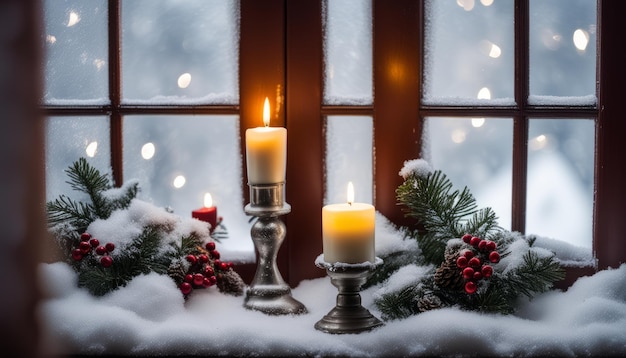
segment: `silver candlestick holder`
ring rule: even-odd
[[[286,227],[279,217],[292,211],[290,205],[284,201],[284,183],[275,183],[273,184],[250,184],[250,203],[243,208],[247,214],[257,218],[251,229],[251,237],[258,255],[257,267],[254,278],[246,291],[244,307],[273,315],[298,314],[306,313],[307,309],[303,304],[292,297],[290,288],[283,279],[278,269],[276,261],[278,252],[286,234]]]
[[[383,322],[374,316],[365,308],[361,304],[361,300],[360,291],[362,286],[378,265],[382,264],[383,260],[377,257],[374,263],[367,262],[358,264],[347,264],[343,263],[335,264],[325,262],[322,254],[315,261],[315,265],[326,270],[331,279],[331,282],[338,290],[336,301],[336,306],[320,320],[315,325],[316,329],[327,333],[338,334],[342,334],[357,333],[370,330],[383,325]]]

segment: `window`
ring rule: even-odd
[[[288,230],[278,258],[282,273],[291,284],[324,274],[311,263],[321,251],[321,206],[340,197],[345,181],[357,176],[357,195],[376,204],[376,209],[396,224],[408,224],[395,200],[395,190],[401,182],[398,172],[405,160],[420,157],[428,147],[435,166],[451,174],[457,169],[446,167],[445,148],[436,149],[423,141],[425,131],[442,131],[449,125],[495,134],[475,136],[486,146],[492,141],[511,145],[496,144],[502,159],[494,164],[489,156],[480,165],[488,177],[495,167],[509,174],[502,176],[510,200],[499,215],[509,217],[511,230],[532,229],[537,219],[527,210],[543,197],[531,189],[535,166],[555,166],[532,150],[541,144],[541,136],[562,131],[563,152],[576,157],[572,163],[595,162],[594,168],[569,168],[584,173],[586,198],[581,199],[588,205],[590,192],[595,192],[592,222],[586,230],[587,239],[593,233],[593,250],[602,268],[625,261],[618,230],[624,205],[616,199],[624,192],[616,174],[620,171],[619,148],[623,148],[618,129],[619,81],[610,75],[619,69],[619,40],[604,27],[619,25],[614,4],[598,3],[598,82],[581,77],[582,91],[571,85],[565,91],[544,89],[546,74],[572,77],[571,73],[552,72],[553,63],[535,63],[541,49],[530,39],[545,18],[529,15],[534,12],[550,14],[543,6],[569,5],[570,1],[546,2],[523,0],[493,3],[505,14],[494,25],[506,40],[492,39],[506,57],[491,81],[503,86],[500,91],[491,86],[492,100],[476,105],[477,90],[460,93],[449,92],[466,86],[445,87],[438,74],[446,70],[430,66],[428,61],[447,54],[428,53],[427,10],[424,2],[411,0],[351,2],[358,10],[348,24],[330,14],[339,10],[337,0],[193,2],[188,15],[175,6],[162,6],[155,15],[149,1],[57,2],[45,2],[49,16],[57,16],[58,30],[71,31],[70,22],[79,20],[92,27],[102,41],[93,41],[86,34],[71,56],[78,62],[48,67],[49,83],[71,74],[73,86],[46,87],[45,109],[49,119],[48,130],[58,132],[61,141],[81,148],[50,148],[60,143],[49,143],[47,184],[52,186],[64,167],[55,151],[83,152],[87,144],[97,141],[99,153],[112,152],[101,158],[103,165],[111,165],[117,181],[143,175],[151,192],[158,193],[159,179],[171,184],[174,169],[154,162],[146,166],[138,154],[146,142],[173,154],[181,150],[195,156],[188,142],[216,136],[229,137],[232,146],[202,151],[204,169],[188,170],[187,181],[198,180],[196,193],[155,194],[164,206],[180,200],[189,207],[178,210],[182,214],[200,204],[204,190],[230,194],[222,204],[226,223],[240,216],[248,195],[245,170],[241,166],[244,129],[259,125],[263,98],[269,97],[275,109],[272,125],[285,125],[289,131],[286,197],[293,211],[284,217]],[[225,33],[204,28],[208,26],[226,26],[227,39],[214,39],[234,46],[223,55],[213,57],[213,44],[197,33]],[[152,22],[157,19],[183,25],[191,39],[177,37]],[[175,61],[162,62],[158,42],[169,41],[181,51]],[[215,183],[208,179],[217,172],[240,178],[238,185]],[[575,96],[579,103],[543,102],[549,96]],[[337,43],[324,41],[336,31],[356,38]],[[587,32],[593,48],[593,13],[581,28]],[[168,140],[159,142],[150,138],[150,131],[167,131]],[[194,71],[204,71],[213,60],[220,73],[196,75]],[[169,86],[156,91],[152,82],[166,76]],[[249,233],[244,223],[241,230],[231,235],[247,241]],[[568,141],[570,133],[583,133],[584,143]],[[473,99],[459,104],[445,98],[462,96]],[[452,2],[448,4],[465,15],[472,13]],[[472,118],[485,119],[481,127],[472,126]],[[133,39],[141,34],[151,34],[150,41]],[[566,215],[563,227],[579,219]],[[350,169],[342,161],[355,156]],[[473,1],[476,13],[486,6]],[[221,17],[203,7],[222,10]],[[442,24],[432,27],[439,31],[450,30]],[[61,44],[61,35],[46,40]],[[346,146],[343,135],[355,135]],[[90,70],[76,73],[86,62]],[[333,152],[345,154],[343,159],[334,157]],[[565,192],[568,204],[575,198]],[[135,82],[127,71],[139,77]],[[74,7],[81,16],[71,15]],[[341,59],[348,53],[352,61]],[[203,79],[215,77],[215,83]]]

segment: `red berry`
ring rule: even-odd
[[[103,255],[107,252],[105,247],[103,246],[98,246],[95,250],[98,255]]]
[[[209,260],[208,256],[204,254],[202,254],[198,256],[198,260],[199,259],[201,263],[207,263]]]
[[[99,240],[95,238],[93,238],[89,240],[89,244],[93,247],[98,247],[99,245]]]
[[[222,262],[221,262],[219,266],[220,269],[224,271],[228,270],[229,268],[229,267],[228,263]]]
[[[463,268],[467,267],[468,263],[468,259],[464,256],[461,256],[457,258],[456,263],[457,267],[462,268]]]
[[[180,288],[181,292],[185,295],[187,295],[192,291],[192,287],[190,283],[186,282],[182,282],[184,283],[181,283]]]
[[[91,237],[91,235],[89,233],[85,232],[80,235],[80,240],[83,241],[88,241]]]
[[[196,273],[193,277],[193,283],[197,286],[201,286],[203,282],[204,276],[200,273]]]
[[[208,277],[204,277],[203,280],[203,284],[202,282],[203,287],[210,287],[212,284]]]
[[[500,260],[500,256],[498,252],[496,251],[492,251],[489,255],[489,260],[493,263],[498,263]]]
[[[79,249],[74,249],[72,252],[72,257],[75,261],[79,261],[82,260],[83,256],[82,251]]]
[[[474,270],[474,269],[470,267],[466,267],[462,272],[463,278],[467,280],[472,279],[475,271]]]
[[[493,268],[489,265],[484,265],[481,269],[482,275],[486,278],[488,278],[492,276],[493,272]]]
[[[186,256],[186,260],[192,264],[195,264],[197,261],[197,257],[194,255],[190,254]]]
[[[215,242],[208,242],[205,246],[208,251],[212,251],[216,249],[216,245]]]
[[[465,285],[465,292],[468,294],[473,294],[475,293],[477,289],[477,284],[472,281],[468,281]]]
[[[220,254],[219,251],[215,250],[214,250],[210,252],[210,254],[214,259],[218,259],[220,258]]]
[[[111,257],[109,256],[103,256],[100,260],[102,266],[106,268],[110,267],[112,265],[113,261]]]
[[[474,267],[480,267],[481,265],[481,260],[477,257],[472,257],[468,262],[469,266]]]
[[[473,279],[475,280],[479,280],[483,278],[481,277],[483,277],[481,272],[477,271],[475,273],[474,271]]]
[[[217,277],[215,276],[212,276],[208,277],[208,278],[212,285],[216,283],[217,283]]]
[[[115,245],[114,244],[109,242],[110,243],[106,243],[105,247],[108,252],[112,252],[115,248]]]
[[[462,239],[465,243],[469,243],[472,237],[472,235],[470,234],[466,234],[462,236]]]
[[[91,245],[86,241],[81,241],[79,244],[79,249],[85,253],[90,251],[91,247]]]
[[[191,274],[186,274],[184,278],[184,282],[192,282],[194,278],[195,277]]]
[[[462,253],[468,260],[472,258],[473,256],[474,258],[474,252],[472,250],[466,249],[467,250],[463,250]]]
[[[477,247],[479,243],[482,240],[478,237],[472,237],[470,240],[470,245],[475,246],[473,247]]]
[[[492,251],[496,249],[497,246],[496,243],[492,241],[488,241],[487,244],[486,248],[488,251]]]
[[[477,246],[479,250],[485,250],[487,246],[487,241],[485,240],[481,240],[478,244]]]
[[[221,260],[217,259],[215,260],[214,261],[214,266],[215,268],[219,268],[220,264],[221,264]]]
[[[214,276],[214,270],[211,266],[207,265],[204,270],[204,274],[207,276]]]

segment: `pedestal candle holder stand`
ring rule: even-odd
[[[346,263],[333,264],[325,262],[321,254],[315,261],[315,265],[326,270],[331,279],[331,283],[338,289],[338,294],[336,300],[336,306],[320,320],[315,325],[316,329],[327,333],[340,334],[357,333],[370,330],[383,325],[382,321],[375,317],[365,308],[361,304],[360,290],[362,286],[378,265],[382,264],[383,260],[377,257],[374,263],[367,262],[358,264],[344,264]]]
[[[284,281],[278,269],[276,261],[277,255],[286,233],[286,227],[279,217],[292,211],[290,205],[284,201],[284,183],[258,185],[250,184],[250,203],[243,208],[247,214],[258,218],[251,228],[251,237],[258,253],[256,273],[246,293],[244,307],[273,315],[298,314],[306,313],[307,309],[303,304],[292,297],[290,288]]]

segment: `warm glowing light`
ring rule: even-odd
[[[587,46],[589,42],[589,34],[586,30],[578,29],[574,31],[573,37],[573,41],[576,48],[581,51],[585,51]]]
[[[471,121],[472,126],[476,128],[478,128],[484,125],[485,121],[485,118],[472,118]]]
[[[453,131],[451,135],[451,138],[453,142],[458,144],[464,142],[466,139],[466,132],[462,129],[457,129]]]
[[[178,86],[183,89],[188,87],[190,85],[191,79],[191,75],[188,73],[184,73],[178,77]]]
[[[551,29],[543,29],[540,36],[542,42],[547,48],[551,50],[555,50],[558,49],[561,41],[562,37],[560,34],[556,33]]]
[[[56,41],[56,37],[52,35],[47,35],[46,38],[46,42],[48,42],[50,44],[54,44]]]
[[[355,196],[353,183],[351,182],[349,182],[347,188],[347,201],[350,206],[353,202],[354,204],[354,198]]]
[[[529,144],[531,150],[539,150],[545,148],[548,144],[548,137],[545,135],[541,134],[531,140]]]
[[[205,193],[204,198],[204,207],[208,207],[206,208],[213,206],[212,197],[210,193]]]
[[[86,148],[86,152],[87,156],[92,157],[94,157],[97,151],[98,142],[94,141],[90,143],[89,143]]]
[[[457,4],[461,7],[466,11],[470,11],[473,9],[475,5],[475,1],[473,0],[457,0]]]
[[[492,58],[496,58],[500,57],[501,53],[501,48],[498,46],[494,44],[492,44],[489,52],[489,56]]]
[[[264,102],[263,117],[263,122],[265,127],[267,127],[269,126],[270,116],[270,110],[269,101],[268,97],[266,97]]]
[[[155,146],[153,143],[149,142],[145,144],[144,144],[141,149],[141,154],[142,158],[147,160],[151,159],[154,155],[155,153]]]
[[[480,0],[481,4],[485,6],[489,6],[493,4],[494,0]]]
[[[69,14],[69,18],[68,20],[67,27],[70,27],[76,25],[81,20],[79,15],[76,12],[72,11]]]
[[[491,99],[491,95],[490,90],[486,87],[484,87],[480,89],[477,95],[477,98],[480,99]]]
[[[186,178],[183,175],[179,175],[175,177],[172,184],[175,188],[180,188],[184,186],[186,182]]]

